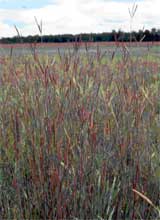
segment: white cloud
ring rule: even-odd
[[[116,29],[129,30],[129,18],[128,7],[132,6],[132,2],[123,2],[108,0],[54,0],[52,4],[52,0],[49,6],[48,5],[42,8],[36,9],[7,10],[7,9],[0,10],[0,36],[11,36],[16,35],[16,30],[15,32],[14,27],[5,23],[6,20],[9,20],[16,24],[23,23],[23,27],[18,28],[24,36],[38,33],[38,28],[37,28],[34,20],[34,16],[36,16],[38,20],[43,19],[44,34],[56,34],[69,33],[96,32],[100,32],[111,31],[112,29]],[[134,23],[133,28],[137,30],[142,29],[144,25],[146,28],[152,28],[153,27],[160,28],[160,22],[159,24],[160,16],[159,10],[160,6],[160,0],[144,0],[142,1],[138,1],[138,9],[136,15],[134,19]]]

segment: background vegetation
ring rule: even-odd
[[[72,42],[76,41],[81,42],[79,41],[88,42],[88,41],[95,42],[107,42],[122,41],[127,42],[131,40],[130,37],[130,32],[124,32],[120,30],[118,31],[113,30],[112,32],[104,33],[97,33],[83,34],[73,35],[69,34],[61,35],[47,35],[43,36],[43,42],[45,43],[54,42],[59,43],[68,42]],[[137,32],[132,32],[132,41],[142,41],[140,40],[147,41],[160,41],[160,30],[158,29],[152,28],[152,30],[140,30]],[[0,39],[0,43],[27,43],[42,42],[42,36],[40,35],[35,35],[37,36],[33,36],[21,37],[17,36],[10,38],[2,38]],[[41,32],[41,28],[38,26],[40,29]]]

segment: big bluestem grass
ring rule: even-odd
[[[1,61],[0,86],[0,180],[1,193],[0,202],[0,213],[2,219],[157,219],[158,215],[159,197],[159,186],[160,170],[159,166],[160,138],[159,130],[160,126],[160,61],[156,58],[151,56],[135,58],[125,54],[127,49],[123,48],[124,53],[122,57],[114,57],[108,58],[98,50],[96,55],[92,55],[86,49],[86,54],[70,53],[58,54],[53,57],[43,56],[34,53],[34,56],[18,57],[4,57]]]

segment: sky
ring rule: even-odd
[[[14,26],[16,26],[22,36],[34,35],[39,33],[38,29],[36,25],[35,18],[36,17],[39,23],[42,19],[43,29],[43,34],[65,34],[69,33],[73,34],[82,33],[105,32],[120,29],[124,31],[130,31],[130,18],[128,9],[131,9],[135,1],[136,0],[0,0],[0,37],[11,37],[17,35],[16,30]],[[160,6],[160,0],[137,0],[136,3],[138,6],[138,8],[132,22],[132,29],[137,30],[145,28],[146,29],[150,29],[154,27],[158,29],[160,28],[160,14],[159,10]]]

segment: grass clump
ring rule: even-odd
[[[98,53],[97,57],[89,53],[85,55],[66,53],[62,55],[55,55],[54,61],[52,57],[38,55],[13,58],[4,57],[1,61],[0,86],[0,160],[1,169],[0,176],[1,195],[0,203],[1,219],[140,219],[158,219],[160,172],[159,164],[160,144],[160,107],[159,102],[160,92],[159,88],[160,82],[160,61],[153,57],[133,57],[105,58]]]

